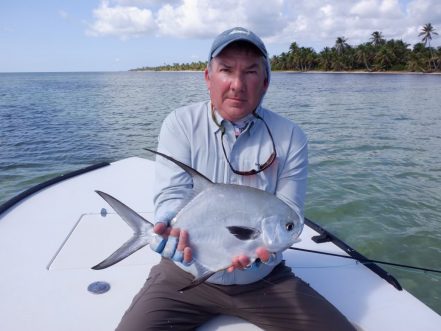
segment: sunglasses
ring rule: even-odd
[[[276,151],[275,144],[272,134],[267,124],[262,117],[255,112],[252,113],[255,117],[263,122],[271,139],[273,151],[266,162],[262,164],[256,164],[257,169],[252,169],[248,171],[243,171],[235,169],[228,158],[226,152],[224,144],[225,127],[217,122],[214,112],[214,108],[212,106],[212,118],[215,123],[221,131],[221,142],[224,155],[226,160],[229,165],[230,169],[236,174],[243,176],[249,176],[257,174],[263,171],[272,165],[275,160],[277,155]]]

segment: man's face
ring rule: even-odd
[[[215,108],[224,119],[234,122],[246,116],[255,110],[268,87],[268,81],[265,77],[265,70],[261,56],[252,52],[236,48],[228,48],[228,47],[211,61],[211,70],[205,69],[205,78],[207,86],[210,92],[211,101]]]

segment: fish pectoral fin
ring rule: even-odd
[[[260,230],[253,228],[241,226],[228,226],[227,228],[231,234],[232,234],[237,238],[241,240],[250,240],[255,239],[259,236],[260,236],[261,232]]]
[[[183,292],[191,289],[200,285],[206,281],[209,278],[216,273],[215,271],[211,271],[206,273],[202,276],[193,280],[188,286],[185,286],[185,287],[178,290],[179,292]]]
[[[107,268],[119,262],[132,254],[145,246],[149,244],[149,238],[146,236],[138,234],[134,234],[131,238],[112,254],[107,258],[92,268],[95,270],[99,270]]]

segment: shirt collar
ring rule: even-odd
[[[221,128],[224,124],[223,122],[225,121],[222,117],[218,112],[214,110],[211,102],[208,103],[208,108],[211,126],[214,132],[216,133],[222,130],[221,129]]]
[[[211,102],[208,102],[208,108],[210,115],[209,114],[211,121],[211,126],[214,132],[216,133],[222,130],[221,128],[225,125],[225,122],[229,122],[227,120],[223,119],[223,118],[219,113],[219,112],[214,109]],[[249,122],[251,123],[250,129],[254,126],[254,122],[258,119],[256,117],[251,114],[250,113],[247,117],[249,116],[250,118]],[[260,105],[256,108],[255,112],[260,115],[261,115],[261,107]]]

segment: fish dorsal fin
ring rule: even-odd
[[[249,240],[256,239],[261,233],[259,230],[254,228],[241,226],[228,226],[227,228],[231,234],[232,234],[237,238],[241,240]]]
[[[193,188],[196,192],[200,192],[204,190],[206,188],[214,184],[211,180],[206,177],[196,170],[189,166],[167,155],[160,152],[156,151],[146,148],[143,148],[146,150],[154,154],[160,155],[161,156],[172,162],[180,167],[189,174],[190,174],[193,180]]]

